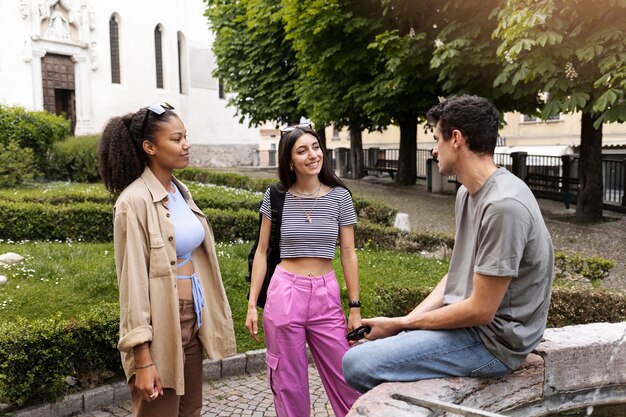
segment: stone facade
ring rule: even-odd
[[[204,15],[206,4],[203,0],[175,2],[168,0],[2,0],[0,4],[2,47],[0,51],[0,104],[68,114],[77,135],[99,133],[110,118],[162,101],[172,104],[185,123],[191,144],[214,145],[258,145],[260,137],[258,129],[239,122],[234,109],[227,106],[227,96],[220,96],[219,81],[211,75],[216,61],[211,50],[213,36]]]

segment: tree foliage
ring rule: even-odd
[[[519,89],[531,88],[547,93],[542,113],[544,118],[561,113],[572,113],[579,110],[582,114],[579,176],[582,184],[577,203],[577,219],[581,221],[595,221],[602,217],[603,186],[602,171],[602,124],[606,122],[622,122],[626,120],[626,0],[508,0],[498,15],[498,27],[494,33],[502,42],[498,50],[499,56],[505,60],[506,66],[496,81],[496,88],[508,83]]]
[[[206,13],[215,36],[213,51],[217,60],[217,66],[213,74],[225,82],[228,89],[235,93],[229,97],[229,103],[236,108],[242,123],[247,116],[250,125],[259,125],[267,121],[276,121],[280,123],[295,123],[299,120],[303,110],[295,91],[298,74],[295,55],[291,43],[285,36],[282,20],[282,8],[280,0],[206,0],[207,6]]]

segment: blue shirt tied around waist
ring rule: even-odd
[[[176,257],[184,260],[178,264],[176,268],[179,268],[191,260],[193,250],[201,245],[205,237],[204,230],[199,220],[191,210],[178,188],[174,186],[174,192],[168,192],[170,199],[168,206],[174,226],[175,234]],[[200,328],[202,323],[202,309],[205,304],[203,290],[198,276],[195,273],[191,275],[177,275],[178,280],[191,279],[194,308],[197,318],[198,328]]]

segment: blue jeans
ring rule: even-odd
[[[510,369],[497,358],[487,349],[474,328],[464,328],[451,330],[418,330],[406,331],[387,338],[364,342],[352,347],[343,357],[343,370],[346,381],[357,390],[365,392],[384,382],[405,382],[444,377],[491,377],[511,373]]]

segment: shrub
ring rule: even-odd
[[[65,380],[67,376],[75,376],[82,380],[87,373],[92,374],[97,371],[109,374],[122,375],[119,353],[116,347],[119,329],[119,307],[112,305],[98,305],[93,311],[86,313],[86,318],[80,322],[62,320],[57,317],[46,320],[28,321],[22,318],[12,322],[5,322],[0,325],[0,391],[4,400],[17,405],[23,404],[28,401],[52,400],[65,391]]]
[[[618,323],[626,320],[626,294],[602,289],[597,289],[562,287],[553,287],[552,296],[548,316],[548,327],[562,327],[568,325],[604,322]],[[414,288],[381,287],[376,290],[376,302],[381,304],[377,306],[380,315],[389,316],[403,316],[409,312],[429,294],[430,289]]]
[[[35,162],[40,171],[45,172],[47,156],[52,144],[60,141],[71,134],[71,129],[70,122],[62,116],[54,115],[45,111],[30,111],[20,107],[9,107],[0,105],[0,143],[5,144],[14,141],[18,143],[21,147],[33,149]]]
[[[90,136],[72,137],[54,144],[50,152],[46,169],[46,177],[51,180],[58,180],[80,182],[98,182],[100,179],[97,169],[97,145],[99,137],[95,135]]]
[[[0,188],[5,188],[18,186],[33,180],[38,173],[34,163],[33,149],[21,147],[16,141],[11,141],[6,144],[0,143]]]
[[[251,178],[244,175],[229,173],[214,172],[206,169],[194,167],[191,167],[175,171],[174,175],[183,181],[193,181],[203,183],[208,183],[258,192],[263,192],[268,188],[270,184],[277,181],[277,179],[263,179]]]
[[[614,261],[596,257],[587,258],[579,254],[568,254],[561,252],[557,252],[555,255],[555,266],[557,273],[557,278],[562,278],[569,274],[573,274],[580,275],[591,280],[592,282],[601,280],[607,277],[611,268],[615,266]]]

